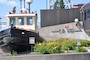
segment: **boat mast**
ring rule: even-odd
[[[20,8],[22,11],[22,0],[20,0]]]
[[[25,11],[25,0],[20,0],[20,10],[21,12]]]
[[[25,0],[24,1],[24,9],[25,7]]]

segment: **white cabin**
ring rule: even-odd
[[[27,12],[23,13],[22,12],[20,13],[10,13],[6,15],[7,17],[7,21],[8,19],[7,24],[8,28],[12,27],[11,26],[12,23],[14,27],[15,26],[17,28],[28,30],[36,30],[37,28],[37,14],[33,12],[34,13],[25,13]]]

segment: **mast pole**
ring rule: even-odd
[[[22,0],[20,0],[20,9],[22,9]]]

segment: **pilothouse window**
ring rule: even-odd
[[[15,18],[10,18],[10,26],[11,24],[15,25],[16,23]]]
[[[27,17],[27,25],[32,25],[33,24],[33,20],[32,17]]]
[[[24,25],[24,18],[19,18],[18,21],[18,25]]]

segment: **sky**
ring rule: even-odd
[[[6,21],[6,19],[5,18],[7,13],[11,11],[12,11],[12,9],[15,5],[16,7],[16,11],[19,12],[20,10],[20,0],[0,0],[0,16],[2,19],[2,21]],[[33,3],[31,5],[31,11],[37,11],[38,17],[38,22],[40,22],[40,10],[46,9],[47,7],[46,3],[47,5],[46,0],[33,0]],[[74,4],[78,4],[82,3],[85,4],[90,2],[90,0],[71,0],[72,6]],[[28,8],[28,5],[26,3],[26,8]]]

